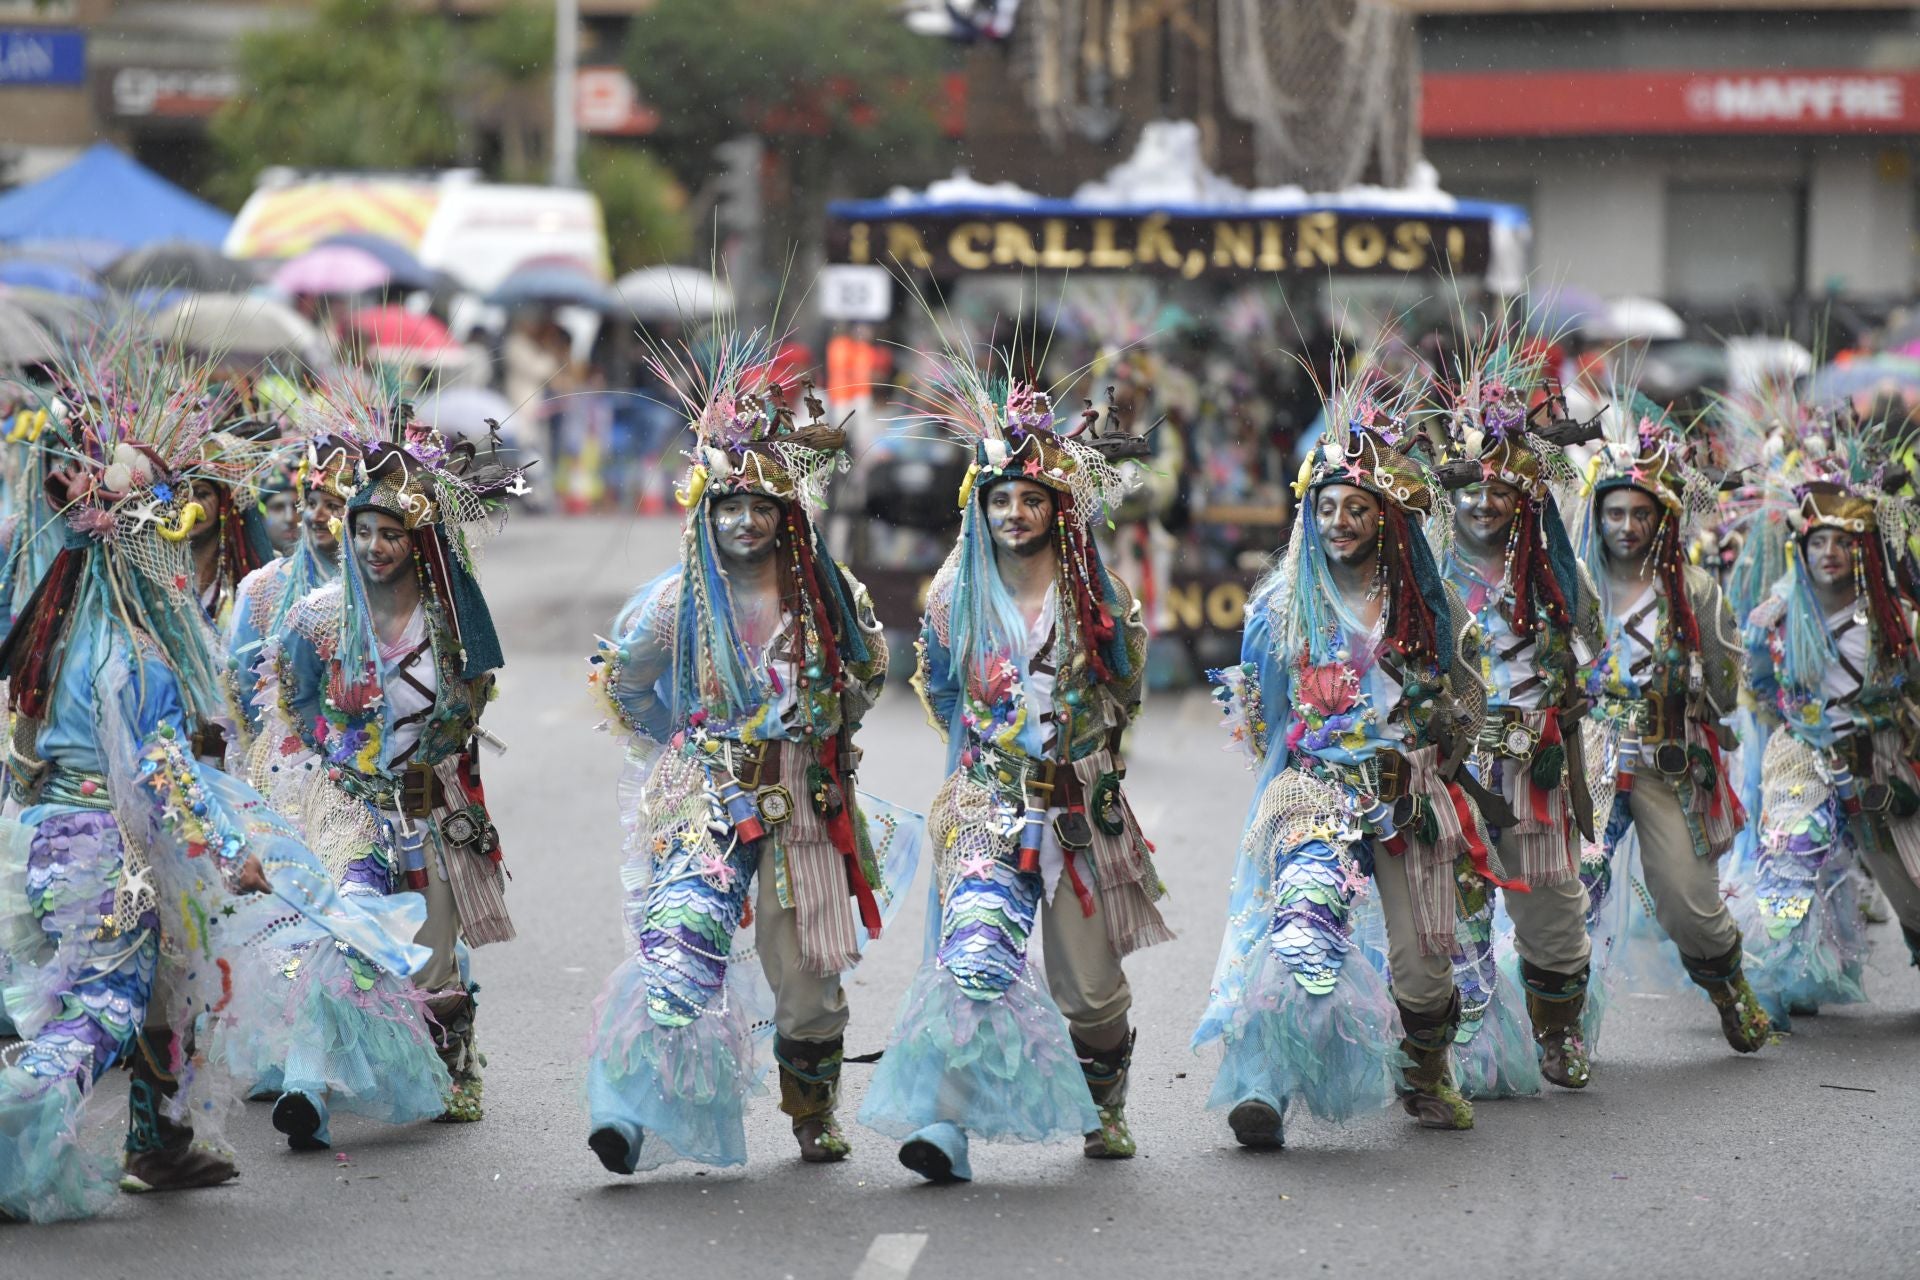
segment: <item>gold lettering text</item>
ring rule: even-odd
[[[1093,222],[1093,240],[1090,258],[1090,266],[1097,269],[1123,269],[1133,265],[1134,257],[1130,251],[1116,246],[1114,242],[1115,226],[1113,219],[1097,218]]]
[[[969,270],[981,270],[989,268],[994,260],[985,249],[985,242],[993,236],[993,230],[988,224],[981,222],[967,222],[954,227],[949,235],[948,253],[956,264]]]
[[[1254,232],[1252,224],[1223,221],[1215,221],[1212,255],[1213,266],[1221,268],[1236,267],[1242,269],[1252,269],[1254,261]]]
[[[1156,213],[1143,220],[1138,229],[1136,245],[1136,257],[1142,264],[1157,260],[1167,267],[1176,269],[1182,266],[1182,256],[1168,230],[1168,219],[1166,215]]]
[[[1386,253],[1386,237],[1379,227],[1369,221],[1351,225],[1345,231],[1342,238],[1342,244],[1345,260],[1348,266],[1358,269],[1369,269],[1378,265]]]
[[[1282,227],[1279,220],[1267,219],[1260,222],[1260,250],[1256,265],[1260,271],[1279,271],[1285,268]]]
[[[1024,266],[1033,266],[1039,262],[1039,255],[1033,243],[1031,232],[1016,222],[1002,220],[994,225],[993,261],[1002,265],[1018,264]]]
[[[1067,223],[1065,219],[1049,218],[1043,223],[1043,247],[1041,255],[1041,266],[1052,269],[1074,269],[1085,264],[1087,254],[1082,250],[1070,248],[1067,244]]]
[[[1307,268],[1317,265],[1335,266],[1340,262],[1340,251],[1337,237],[1338,219],[1331,211],[1304,215],[1298,219],[1298,241],[1294,255],[1296,267]]]
[[[886,258],[920,270],[932,267],[933,260],[917,228],[906,222],[889,222],[887,226],[886,245]]]
[[[869,223],[857,222],[851,225],[849,232],[848,259],[852,264],[868,264],[871,260],[871,239]]]
[[[1165,598],[1165,604],[1177,630],[1194,631],[1201,629],[1203,618],[1202,587],[1198,582],[1169,583]]]
[[[1394,234],[1395,247],[1387,254],[1387,264],[1395,270],[1408,271],[1416,270],[1426,266],[1428,259],[1427,247],[1431,242],[1431,232],[1426,223],[1418,221],[1407,221],[1397,224]]]

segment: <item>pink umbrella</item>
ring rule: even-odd
[[[289,295],[352,295],[384,286],[392,279],[391,269],[372,253],[351,246],[325,245],[311,250],[290,260],[275,272],[271,282],[277,290]]]
[[[417,352],[431,352],[456,345],[444,323],[430,314],[417,314],[398,306],[382,306],[358,312],[351,319],[350,326],[363,342],[371,347],[398,349]]]

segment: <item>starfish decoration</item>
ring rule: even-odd
[[[1348,459],[1343,469],[1345,475],[1350,479],[1357,482],[1364,481],[1367,473],[1361,459],[1356,457]]]
[[[701,876],[722,888],[730,887],[737,871],[721,855],[708,851],[700,855],[698,872]]]
[[[963,857],[959,863],[959,871],[964,878],[985,880],[990,878],[990,872],[994,859],[987,855],[975,853]]]
[[[142,867],[125,877],[121,887],[131,898],[138,899],[144,892],[153,889],[149,868]]]
[[[1630,481],[1637,484],[1645,481],[1646,477],[1646,472],[1640,466],[1636,465],[1629,470],[1628,475]]]
[[[1368,877],[1361,873],[1356,864],[1342,860],[1339,886],[1342,892],[1350,896],[1361,896],[1368,887]]]
[[[1023,471],[1028,476],[1039,476],[1042,471],[1041,459],[1037,455],[1029,457],[1023,465]]]

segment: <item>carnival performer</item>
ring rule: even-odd
[[[1462,1010],[1452,962],[1456,936],[1456,863],[1466,854],[1484,879],[1494,876],[1468,795],[1496,809],[1460,764],[1481,733],[1484,709],[1474,626],[1445,583],[1421,520],[1438,512],[1438,485],[1428,470],[1401,451],[1415,431],[1407,419],[1418,392],[1404,383],[1371,374],[1346,378],[1325,392],[1327,434],[1303,463],[1294,494],[1303,504],[1284,556],[1250,599],[1240,666],[1217,674],[1230,725],[1259,771],[1230,890],[1228,921],[1208,1007],[1193,1047],[1220,1041],[1224,1054],[1208,1106],[1226,1108],[1235,1139],[1247,1148],[1280,1148],[1286,1109],[1296,1101],[1321,1118],[1340,1121],[1389,1104],[1401,1088],[1404,1108],[1423,1128],[1470,1129],[1474,1111],[1453,1080],[1449,1056]],[[1392,996],[1373,967],[1352,953],[1352,913],[1370,878],[1385,921]],[[1444,561],[1451,523],[1431,525]]]
[[[7,773],[21,819],[0,824],[0,950],[11,965],[3,1000],[25,1041],[0,1056],[0,1215],[48,1221],[98,1211],[121,1172],[92,1147],[81,1113],[101,1073],[123,1061],[132,1068],[123,1186],[153,1191],[208,1187],[235,1177],[233,1162],[211,1146],[226,1104],[240,1097],[189,1043],[197,1023],[216,1035],[231,996],[261,984],[246,942],[264,929],[301,930],[356,947],[403,972],[422,959],[404,945],[405,913],[383,918],[346,908],[329,894],[317,864],[256,794],[193,758],[186,747],[204,725],[230,719],[217,642],[191,588],[190,532],[200,514],[188,498],[217,397],[144,395],[147,387],[204,386],[204,376],[140,342],[81,352],[43,434],[48,502],[62,519],[63,543],[0,650],[13,719]],[[232,896],[237,889],[265,893],[251,902]]]
[[[188,496],[201,513],[189,536],[197,592],[204,611],[222,636],[228,631],[234,597],[242,579],[275,557],[252,480],[267,464],[267,449],[254,442],[223,431],[209,434],[203,443],[204,455]]]
[[[1759,845],[1735,899],[1752,985],[1775,1026],[1786,1030],[1792,1016],[1867,999],[1861,980],[1868,944],[1860,900],[1862,862],[1887,894],[1920,963],[1920,787],[1913,747],[1920,725],[1913,689],[1917,658],[1913,616],[1889,568],[1918,515],[1905,471],[1892,461],[1896,448],[1883,432],[1830,414],[1786,448],[1752,538],[1788,528],[1787,570],[1749,618],[1747,679],[1758,713],[1773,723],[1763,763]]]
[[[1145,631],[1137,604],[1101,558],[1092,534],[1125,489],[1113,459],[1137,455],[1144,441],[1091,412],[1069,430],[1056,423],[1049,397],[1003,368],[989,378],[963,353],[945,360],[922,401],[931,418],[966,444],[974,458],[959,497],[963,514],[959,539],[930,588],[914,684],[947,746],[947,774],[927,823],[935,857],[927,955],[910,988],[860,1114],[862,1123],[901,1141],[900,1162],[933,1182],[969,1181],[968,1140],[1036,1141],[1075,1135],[1089,1158],[1128,1158],[1136,1152],[1124,1112],[1134,1040],[1124,956],[1172,936],[1155,904],[1164,894],[1148,843],[1122,791],[1121,737],[1138,713],[1144,682]],[[1043,919],[1044,985],[1030,962],[1030,934]]]
[[[842,980],[911,880],[919,828],[855,792],[856,731],[885,682],[888,648],[864,588],[827,554],[817,528],[827,476],[844,462],[845,434],[818,420],[819,401],[806,395],[813,420],[797,425],[761,334],[730,333],[701,358],[660,349],[652,357],[662,382],[678,388],[697,444],[682,500],[687,510],[680,564],[636,592],[593,660],[593,680],[628,739],[626,912],[630,954],[610,977],[596,1007],[588,1082],[591,1148],[609,1171],[625,1175],[682,1159],[717,1166],[745,1163],[745,1097],[757,1078],[755,1012],[764,1002],[752,955],[770,987],[781,1102],[805,1163],[837,1163],[852,1150],[836,1115],[848,1004]]]
[[[1578,667],[1599,648],[1598,610],[1593,587],[1578,563],[1548,481],[1550,473],[1570,483],[1578,476],[1546,433],[1565,439],[1581,427],[1566,420],[1564,402],[1542,385],[1543,352],[1527,350],[1520,335],[1499,325],[1481,338],[1457,371],[1447,423],[1453,459],[1440,473],[1453,493],[1453,551],[1443,569],[1480,631],[1479,677],[1487,696],[1487,717],[1471,757],[1478,777],[1503,798],[1516,820],[1494,832],[1502,871],[1528,891],[1505,894],[1540,1074],[1561,1088],[1584,1088],[1590,1077],[1589,1053],[1581,1028],[1589,975],[1588,897],[1580,876],[1580,838],[1594,835],[1579,729],[1587,707]],[[1463,1081],[1491,1095],[1509,1091],[1505,1076],[1526,1074],[1502,1058],[1507,1010],[1490,937],[1491,893],[1468,876],[1465,883],[1479,905],[1471,945],[1459,964],[1466,1019],[1482,1024],[1473,1049],[1461,1049]]]
[[[260,713],[254,702],[258,689],[258,668],[269,639],[278,633],[293,606],[313,591],[339,579],[341,551],[340,540],[347,500],[358,489],[357,460],[342,437],[333,437],[323,453],[316,441],[299,446],[303,459],[293,470],[289,495],[297,512],[297,537],[289,550],[243,578],[235,594],[227,642],[235,695],[252,729],[258,726]]]
[[[1729,1044],[1740,1053],[1756,1052],[1767,1040],[1769,1023],[1742,970],[1740,933],[1722,896],[1717,864],[1745,820],[1723,744],[1721,722],[1735,707],[1740,671],[1739,637],[1726,600],[1712,575],[1685,561],[1689,521],[1715,510],[1717,483],[1689,460],[1689,441],[1681,423],[1629,390],[1618,396],[1606,439],[1590,462],[1580,492],[1583,506],[1577,543],[1601,597],[1603,645],[1582,673],[1585,694],[1593,703],[1583,730],[1588,782],[1605,861],[1596,865],[1587,883],[1596,913],[1621,873],[1614,868],[1623,835],[1634,828],[1653,915],[1675,945],[1690,978],[1710,996]]]
[[[467,977],[466,949],[515,937],[504,899],[503,851],[488,813],[478,767],[479,721],[504,658],[474,570],[477,537],[523,484],[521,472],[478,457],[472,443],[451,445],[412,420],[409,410],[339,409],[317,455],[360,458],[357,488],[345,504],[350,547],[339,578],[295,603],[266,649],[260,749],[251,758],[252,781],[297,826],[348,897],[424,897],[426,919],[415,940],[432,958],[408,983],[390,971],[372,972],[355,957],[313,945],[286,947],[285,983],[253,1020],[269,1030],[228,1046],[226,1068],[261,1089],[281,1092],[272,1120],[296,1151],[325,1148],[334,1105],[395,1124],[428,1118],[461,1124],[483,1119],[481,1058],[474,1042],[475,986]]]

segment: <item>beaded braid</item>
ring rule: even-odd
[[[1679,520],[1672,511],[1663,509],[1660,527],[1651,553],[1667,597],[1670,634],[1686,652],[1700,654],[1702,645],[1700,629],[1685,582],[1684,571],[1685,562],[1680,545]]]
[[[1513,524],[1510,545],[1510,568],[1507,580],[1513,595],[1513,615],[1508,620],[1517,636],[1531,635],[1543,625],[1536,612],[1544,612],[1549,623],[1562,630],[1572,626],[1571,611],[1552,568],[1542,535],[1538,505],[1533,499],[1523,497]]]
[[[1378,503],[1382,514],[1380,557],[1401,586],[1390,610],[1386,640],[1403,658],[1439,661],[1438,623],[1415,581],[1408,546],[1410,536],[1406,513],[1395,503],[1383,500]]]
[[[1115,679],[1106,652],[1116,638],[1117,630],[1112,614],[1106,603],[1106,574],[1095,543],[1088,535],[1083,523],[1076,518],[1072,493],[1057,491],[1054,495],[1055,522],[1060,552],[1060,571],[1072,600],[1076,622],[1082,635],[1093,640],[1086,647],[1093,684],[1108,683]]]
[[[1856,539],[1855,547],[1872,615],[1890,662],[1911,661],[1919,651],[1892,588],[1880,537],[1870,534]]]

